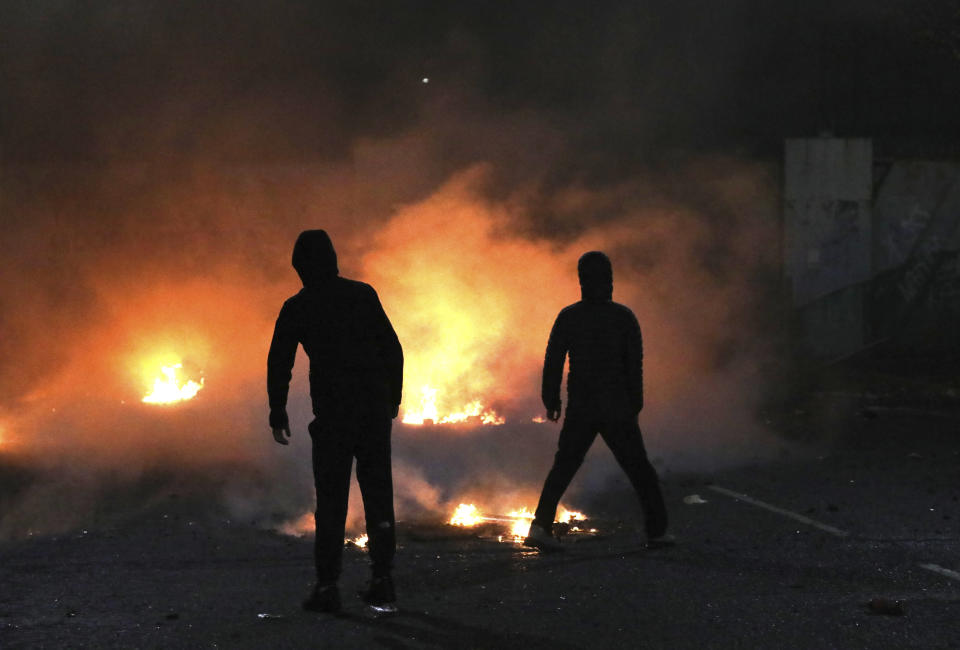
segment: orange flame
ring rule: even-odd
[[[499,537],[500,541],[509,541],[520,542],[528,535],[530,526],[535,516],[528,508],[524,507],[510,511],[506,516],[492,516],[484,515],[476,505],[460,503],[449,520],[449,524],[464,527],[472,527],[487,522],[498,522],[509,524],[509,535]],[[579,512],[569,510],[561,505],[558,509],[557,522],[566,523],[585,520],[586,516]],[[594,528],[590,532],[597,532]]]
[[[422,425],[427,424],[447,424],[470,423],[498,426],[505,423],[505,419],[493,410],[485,408],[481,400],[477,399],[440,417],[437,402],[437,397],[439,390],[428,385],[424,385],[421,390],[421,397],[419,406],[416,410],[405,409],[402,422],[406,424]]]
[[[170,404],[191,399],[202,389],[204,381],[202,377],[198,383],[191,379],[184,381],[177,377],[177,370],[182,368],[181,362],[172,365],[160,367],[163,377],[155,378],[152,389],[149,393],[142,398],[143,403],[158,404]]]
[[[366,533],[355,538],[348,540],[351,543],[360,548],[365,548],[369,540],[368,536]]]
[[[480,512],[474,504],[465,504],[461,503],[456,509],[449,522],[452,525],[471,527],[481,523],[484,519]]]

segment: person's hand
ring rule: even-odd
[[[399,412],[399,404],[398,404],[393,407],[391,418],[394,419],[398,416]]]
[[[553,409],[547,409],[546,414],[547,419],[553,422],[557,422],[559,420],[561,412],[561,407],[559,406]]]
[[[289,443],[287,439],[291,437],[291,433],[289,427],[273,427],[272,430],[273,436],[276,442],[283,445],[288,445]]]

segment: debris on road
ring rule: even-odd
[[[263,620],[277,620],[282,619],[285,617],[279,614],[263,613],[258,613],[256,618]]]
[[[376,605],[369,605],[364,609],[368,617],[375,618],[379,618],[395,616],[399,613],[399,611],[396,605],[387,603],[388,604]]]
[[[699,494],[692,494],[685,497],[682,502],[688,505],[695,505],[708,503],[708,501],[703,499]]]

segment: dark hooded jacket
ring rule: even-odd
[[[549,338],[544,362],[542,392],[543,403],[548,410],[560,409],[560,390],[565,357],[569,353],[568,394],[567,417],[595,419],[620,420],[634,418],[643,406],[643,351],[641,330],[635,315],[628,307],[612,301],[612,269],[606,256],[595,251],[582,256],[579,266],[582,299],[562,310],[556,319]]]
[[[320,229],[302,232],[295,245],[292,262],[304,285],[303,289],[285,302],[277,319],[268,358],[267,382],[271,427],[289,427],[286,408],[290,380],[298,343],[302,345],[310,361],[310,390],[314,414],[319,418],[348,418],[354,420],[368,416],[390,416],[401,402],[403,358],[401,345],[374,289],[368,284],[339,277],[336,253],[326,232]]]

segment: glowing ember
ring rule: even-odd
[[[202,389],[204,381],[202,377],[198,383],[191,379],[185,381],[178,377],[178,369],[182,369],[182,364],[178,363],[170,366],[164,366],[160,369],[163,376],[155,379],[151,392],[142,398],[143,403],[158,404],[170,404],[191,399]]]
[[[422,425],[427,424],[448,424],[469,423],[498,426],[505,423],[505,419],[493,410],[485,408],[481,400],[476,399],[461,407],[441,416],[437,405],[438,399],[438,389],[426,385],[421,388],[421,397],[419,407],[413,410],[405,409],[402,422],[406,424]]]
[[[531,421],[535,423],[541,424],[546,422],[548,420],[542,416],[534,416]]]

